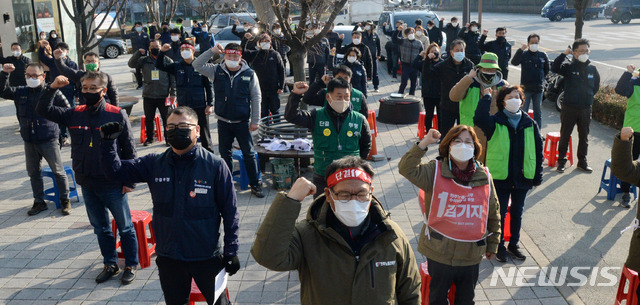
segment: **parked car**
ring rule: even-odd
[[[414,28],[416,19],[421,19],[423,23],[423,27],[426,27],[426,23],[430,20],[433,21],[436,26],[439,24],[439,19],[437,13],[427,10],[412,10],[408,11],[385,11],[381,13],[378,22],[378,26],[376,27],[376,31],[380,39],[382,49],[381,52],[386,58],[385,44],[392,39],[391,37],[384,34],[383,27],[382,25],[386,23],[386,27],[387,31],[395,31],[395,21],[401,20],[409,26]],[[443,39],[443,44],[440,49],[446,49],[446,42],[447,38],[445,32],[442,33]]]
[[[241,25],[245,22],[255,23],[257,19],[257,15],[254,13],[235,13],[233,14],[215,14],[210,17],[207,23],[210,25],[209,31],[212,33],[217,33],[228,26],[233,26],[237,18],[240,23],[240,29],[242,28]]]
[[[630,23],[631,19],[636,18],[640,18],[640,0],[611,0],[606,4],[604,12],[605,17],[608,18],[615,24],[619,22],[626,24]]]
[[[109,38],[104,38],[99,44],[99,55],[105,57],[103,58],[112,59],[117,58],[119,55],[126,54],[126,43],[123,39]],[[102,37],[98,35],[97,38],[99,39]]]
[[[234,42],[232,43],[236,43],[240,44],[241,43],[241,39],[237,36],[232,33],[232,26],[227,26],[214,35],[215,42],[220,44],[224,47],[228,44]]]
[[[549,0],[543,7],[541,10],[541,17],[547,18],[551,21],[560,21],[564,18],[571,18],[576,16],[576,10],[572,3],[570,3],[566,0]],[[594,6],[592,7],[587,7],[584,13],[584,20],[597,19],[598,15],[604,10],[604,7],[598,6]]]
[[[383,0],[351,0],[344,8],[336,17],[334,21],[334,25],[345,25],[354,24],[358,22],[362,22],[368,20],[374,20],[378,16],[380,11],[383,11],[385,2],[387,2]]]

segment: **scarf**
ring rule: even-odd
[[[475,164],[475,161],[469,162],[467,168],[463,170],[458,167],[455,162],[451,162],[450,158],[449,160],[450,168],[455,178],[456,178],[466,185],[472,178],[475,173],[477,168]]]

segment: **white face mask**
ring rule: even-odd
[[[417,31],[415,35],[418,37],[419,37],[423,36],[423,32],[421,31]]]
[[[279,35],[281,34],[281,29],[275,29],[273,30],[274,34]]]
[[[539,45],[537,44],[530,44],[529,46],[529,50],[532,52],[537,52],[539,49]]]
[[[37,78],[27,78],[26,81],[27,86],[31,88],[35,88],[41,85],[41,80]]]
[[[580,62],[584,63],[589,59],[589,55],[587,54],[583,54],[581,55],[577,57],[579,58],[577,58]]]
[[[473,158],[474,156],[474,146],[472,145],[468,145],[464,143],[459,143],[461,144],[456,144],[450,147],[450,156],[454,159],[461,162],[467,161]]]
[[[343,113],[347,110],[350,105],[350,101],[348,100],[333,100],[331,96],[329,95],[328,94],[328,99],[330,102],[330,107],[335,111],[338,113]]]
[[[371,28],[371,26],[368,26],[368,25],[363,28],[367,31],[369,31]]]
[[[458,26],[458,22],[453,22],[451,23],[453,27],[457,27]]]
[[[434,26],[428,26],[426,27],[430,30],[433,29]]]
[[[332,199],[334,200],[334,204],[335,208],[333,211],[336,217],[345,225],[349,227],[356,227],[363,223],[369,212],[370,201],[362,202],[355,200],[350,200],[346,202],[339,201],[334,198],[332,193],[331,195]]]
[[[175,35],[173,35],[172,34],[171,39],[173,42],[177,42],[179,40],[179,36]]]
[[[192,52],[189,50],[182,50],[181,53],[182,58],[184,59],[188,59],[192,57]]]
[[[237,61],[233,61],[224,59],[226,60],[224,61],[227,67],[231,69],[234,69],[238,67],[240,62],[239,60]]]
[[[415,34],[410,34],[406,37],[410,40],[414,40],[415,38]]]
[[[359,38],[354,38],[353,40],[353,44],[358,45],[362,42],[361,41]]]
[[[471,26],[471,31],[474,32],[476,32],[478,29],[478,27],[474,27],[476,26],[472,27]]]
[[[46,39],[46,35],[41,35],[40,38],[41,40],[45,40]]]
[[[20,51],[12,51],[13,56],[18,57],[23,53]]]
[[[270,48],[270,42],[261,42],[260,44],[260,48],[263,50],[269,50]]]
[[[454,52],[453,57],[454,60],[458,62],[460,62],[464,60],[465,56],[465,52]]]
[[[51,38],[55,39],[56,37],[57,39],[57,34],[51,34],[51,36],[50,34]]]
[[[522,102],[521,99],[517,98],[510,98],[512,99],[505,100],[505,110],[506,110],[512,113],[517,113],[519,110]]]
[[[351,63],[355,62],[357,58],[356,56],[348,56],[347,59],[348,62]]]
[[[61,54],[61,58],[66,58],[67,56],[67,52],[65,51],[64,50]]]

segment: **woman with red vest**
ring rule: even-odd
[[[402,158],[399,164],[399,173],[425,192],[424,209],[425,222],[420,235],[418,251],[427,257],[428,270],[431,277],[429,297],[429,305],[448,304],[447,297],[449,288],[455,283],[455,304],[473,304],[475,286],[478,280],[479,265],[484,255],[490,260],[497,251],[501,233],[499,208],[495,190],[488,170],[476,159],[481,154],[482,148],[472,126],[458,125],[449,131],[439,145],[439,157],[426,163],[421,163],[421,158],[425,155],[428,146],[437,142],[441,136],[437,130],[431,129],[423,140],[412,147]]]
[[[523,209],[527,192],[532,188],[541,184],[542,180],[542,163],[543,159],[542,140],[537,124],[525,112],[520,109],[524,102],[524,94],[520,86],[504,86],[496,96],[497,113],[490,115],[491,95],[491,88],[486,88],[474,115],[474,124],[483,131],[487,139],[486,165],[491,172],[499,201],[503,232],[504,232],[504,219],[508,210],[510,200],[510,228],[511,236],[508,247],[504,247],[504,240],[502,236],[495,260],[506,263],[508,253],[516,260],[525,260],[526,256],[520,251],[518,245],[520,233]]]

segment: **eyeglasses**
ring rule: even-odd
[[[340,192],[336,193],[332,188],[330,191],[336,195],[336,199],[340,201],[345,202],[350,200],[355,196],[358,201],[362,201],[362,202],[370,200],[371,192],[360,192],[356,194],[355,194],[348,192]]]
[[[187,123],[180,123],[176,124],[167,124],[166,130],[172,130],[176,128],[183,129],[189,129],[192,127],[197,126],[197,124]]]
[[[44,74],[28,74],[27,72],[26,77],[29,78],[37,78],[43,75]]]
[[[464,141],[460,139],[456,139],[452,141],[454,145],[455,144],[463,144],[463,143],[467,145],[474,146],[474,142],[472,140],[466,141]]]

